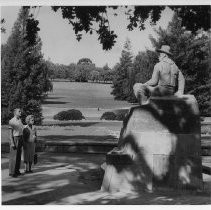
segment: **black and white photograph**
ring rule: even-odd
[[[166,205],[176,206],[199,205],[207,208],[211,203],[211,2],[207,0],[201,1],[167,1],[104,0],[88,1],[83,0],[59,1],[11,1],[1,0],[1,115],[1,206],[20,205],[90,205],[141,205],[150,205],[157,206]]]

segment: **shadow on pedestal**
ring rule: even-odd
[[[106,159],[106,167],[103,182],[101,189],[112,192],[121,191],[132,191],[147,190],[151,191],[156,188],[161,187],[171,187],[184,190],[189,189],[202,189],[202,167],[201,154],[200,131],[200,117],[197,103],[193,95],[187,95],[182,98],[173,97],[152,97],[148,105],[133,107],[124,121],[118,144],[118,148],[108,153]]]

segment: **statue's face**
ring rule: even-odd
[[[167,56],[165,53],[160,53],[159,58],[160,61]]]

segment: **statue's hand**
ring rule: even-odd
[[[177,91],[174,95],[178,97],[182,97],[183,95],[181,91]]]

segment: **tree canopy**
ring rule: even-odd
[[[77,65],[82,64],[87,65],[92,64],[92,63],[91,59],[87,58],[81,58],[81,60],[80,58],[77,64]]]
[[[78,41],[82,38],[82,32],[93,34],[93,32],[97,34],[99,42],[104,50],[109,50],[113,47],[116,42],[117,35],[114,30],[111,30],[108,15],[107,16],[108,10],[113,10],[113,15],[115,16],[119,14],[115,11],[120,7],[125,7],[126,9],[125,15],[127,16],[129,22],[127,26],[127,30],[133,30],[134,28],[138,28],[141,30],[145,30],[145,22],[149,17],[153,26],[161,17],[161,13],[167,6],[52,6],[53,11],[57,12],[60,8],[63,18],[68,20],[70,25],[72,25]],[[181,23],[182,27],[186,27],[186,30],[189,30],[195,33],[200,29],[202,29],[206,31],[210,29],[210,18],[211,14],[210,5],[184,6],[176,6],[172,5],[168,7],[177,13],[178,17],[180,17],[182,21]],[[94,24],[97,27],[93,27]]]
[[[155,25],[158,20],[160,19],[162,11],[167,7],[171,9],[176,13],[181,20],[181,25],[195,34],[200,28],[207,32],[209,30],[211,25],[210,21],[211,13],[211,5],[190,5],[186,6],[180,5],[179,6],[175,5],[164,6],[160,5],[156,6],[130,6],[124,5],[126,6],[53,6],[51,7],[54,12],[61,10],[62,17],[68,20],[69,24],[72,25],[74,31],[77,39],[79,42],[82,38],[83,32],[91,34],[96,33],[98,40],[102,46],[103,50],[110,50],[116,44],[117,35],[114,30],[111,30],[110,25],[110,21],[108,15],[108,11],[111,10],[113,11],[113,16],[118,16],[117,9],[123,7],[126,9],[125,14],[128,20],[127,29],[131,31],[135,28],[139,28],[139,30],[145,30],[145,22],[149,17],[151,25]],[[4,27],[1,27],[1,31],[4,32],[5,31]],[[4,19],[1,19],[1,26],[4,22]]]

